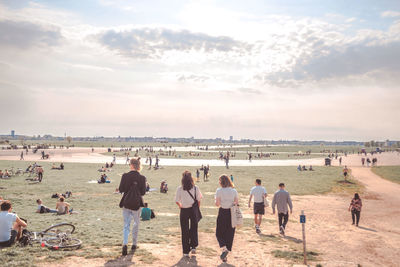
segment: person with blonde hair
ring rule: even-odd
[[[238,203],[238,195],[237,191],[233,187],[232,182],[228,176],[224,174],[220,176],[219,181],[221,187],[217,189],[215,196],[215,203],[217,207],[219,207],[216,230],[216,237],[218,241],[220,247],[222,251],[220,258],[223,262],[226,262],[228,253],[231,252],[234,238],[235,230],[232,226],[231,211],[231,207]]]
[[[177,188],[175,200],[176,203],[180,209],[180,218],[181,234],[183,254],[185,257],[189,257],[189,252],[196,255],[196,248],[198,245],[198,221],[195,214],[193,206],[197,200],[199,208],[202,197],[200,190],[194,183],[192,175],[190,171],[185,171],[182,175],[181,185]]]
[[[140,157],[130,159],[130,172],[123,174],[121,180],[119,187],[119,192],[124,194],[123,195],[119,205],[123,210],[124,227],[123,230],[123,245],[122,254],[123,256],[127,255],[127,250],[128,238],[130,231],[130,225],[133,218],[134,221],[132,232],[132,236],[133,244],[131,248],[132,251],[136,250],[137,246],[137,240],[139,228],[141,207],[144,207],[144,204],[142,196],[144,196],[146,192],[146,177],[140,174],[141,166]]]

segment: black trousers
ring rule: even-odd
[[[222,247],[226,246],[226,248],[230,251],[232,250],[233,240],[234,240],[235,228],[232,228],[231,214],[231,210],[230,209],[226,209],[220,208],[218,214],[217,220],[216,235],[220,247]]]
[[[351,212],[353,225],[356,221],[356,225],[360,224],[359,223],[360,217],[360,211],[353,209]]]
[[[282,225],[285,229],[288,221],[289,216],[288,211],[285,215],[285,213],[278,213],[279,229]]]
[[[196,219],[192,208],[181,208],[180,212],[180,216],[181,234],[182,244],[183,254],[187,254],[189,253],[191,249],[195,249],[198,245],[198,223]]]
[[[43,173],[38,173],[38,178],[39,182],[41,182],[43,177]]]

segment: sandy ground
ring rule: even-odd
[[[352,175],[365,185],[365,191],[362,195],[363,207],[359,228],[351,225],[351,215],[347,210],[351,197],[343,195],[332,194],[319,196],[293,196],[294,211],[290,218],[285,238],[278,234],[276,218],[268,211],[262,227],[262,235],[257,235],[253,229],[239,229],[236,235],[232,254],[228,258],[228,264],[222,264],[218,258],[219,249],[214,233],[200,233],[199,240],[200,244],[198,256],[189,259],[182,259],[179,235],[171,236],[169,244],[139,244],[144,248],[152,253],[160,259],[151,266],[292,266],[293,262],[275,258],[270,252],[277,249],[286,250],[296,248],[301,250],[301,224],[298,223],[300,211],[304,210],[307,217],[306,229],[307,249],[320,253],[317,261],[311,262],[311,266],[320,263],[324,266],[386,266],[400,266],[400,185],[383,179],[373,173],[369,168],[356,166],[352,168]],[[42,266],[128,266],[132,265],[145,266],[136,256],[130,255],[114,259],[82,259],[73,257],[61,263],[47,264]],[[380,156],[381,163],[390,165],[398,160],[396,153]],[[357,157],[348,156],[343,162],[350,165],[353,161],[357,165]],[[247,208],[243,210],[245,217],[251,217],[251,210]],[[262,242],[262,238],[268,238],[267,242]]]
[[[55,162],[98,163],[103,164],[112,161],[112,157],[100,154],[108,150],[105,148],[95,148],[94,154],[91,152],[91,148],[77,148],[63,149],[49,149],[45,150],[45,153],[50,155],[50,159],[44,161]],[[232,166],[290,166],[307,165],[320,166],[324,165],[324,158],[283,160],[254,160],[250,162],[247,160],[230,160],[229,165]],[[160,166],[200,166],[203,164],[213,166],[225,166],[224,161],[216,159],[192,159],[164,158],[160,157]],[[376,154],[372,157],[377,157],[378,161],[378,165],[400,165],[400,154],[396,152],[386,152],[388,153]],[[0,160],[20,160],[20,154],[22,150],[0,150]],[[362,156],[356,154],[343,157],[342,165],[355,166],[361,166],[361,160]],[[40,151],[35,154],[31,152],[24,156],[25,161],[31,161],[42,162]],[[117,157],[117,164],[126,164],[126,158],[124,157]],[[333,165],[339,165],[339,159],[331,161]],[[146,165],[144,158],[141,164]],[[372,158],[368,153],[368,157],[372,159]]]

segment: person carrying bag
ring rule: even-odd
[[[182,248],[184,257],[188,257],[190,251],[192,254],[196,254],[196,249],[198,245],[198,223],[202,217],[200,210],[200,202],[202,198],[202,195],[199,188],[195,185],[191,174],[189,171],[185,171],[182,176],[181,186],[177,188],[175,200],[176,203],[180,209],[180,224],[181,228]]]
[[[133,244],[131,248],[132,251],[136,250],[137,246],[137,241],[139,228],[141,207],[144,207],[144,204],[142,196],[144,196],[146,192],[146,177],[140,174],[139,172],[141,168],[140,157],[138,158],[132,158],[130,161],[130,167],[131,171],[122,175],[121,181],[119,187],[119,192],[123,193],[123,196],[121,200],[119,205],[123,212],[124,225],[123,232],[123,243],[122,254],[123,256],[127,255],[127,250],[128,238],[130,231],[130,225],[133,218],[134,222],[132,232],[132,238]]]

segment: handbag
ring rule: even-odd
[[[232,206],[230,210],[231,210],[231,218],[232,228],[243,225],[243,216],[241,211],[238,205],[236,204]]]
[[[192,206],[193,211],[196,221],[198,222],[202,219],[202,215],[199,207],[196,195],[196,187],[194,187],[195,196],[194,198],[192,194],[191,194],[189,190],[187,191],[194,201],[193,205]]]
[[[265,207],[269,207],[269,202],[266,196],[264,199],[264,205]]]

